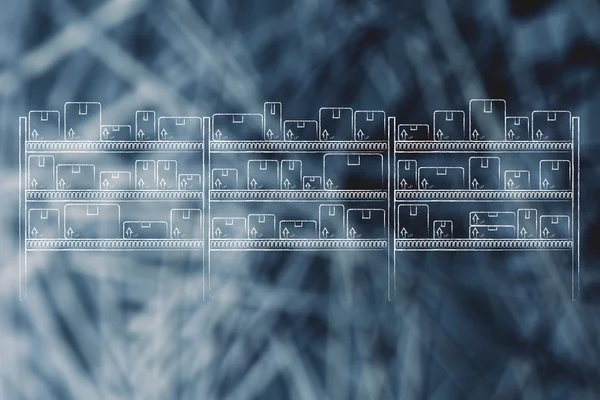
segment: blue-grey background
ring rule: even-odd
[[[596,399],[600,396],[599,227],[598,185],[600,44],[600,3],[592,0],[472,1],[294,0],[287,1],[171,0],[3,0],[0,4],[0,115],[2,264],[0,270],[0,398],[5,399],[462,399]],[[60,109],[65,101],[101,101],[105,121],[132,123],[135,110],[153,108],[161,115],[211,115],[216,112],[261,112],[263,101],[282,101],[287,118],[316,118],[319,107],[336,105],[364,109],[383,109],[403,122],[429,122],[434,109],[466,109],[470,98],[506,98],[510,113],[527,116],[533,109],[568,109],[581,118],[582,246],[582,299],[572,303],[570,271],[555,257],[535,253],[467,259],[462,256],[406,258],[398,275],[396,299],[386,301],[387,275],[380,259],[366,255],[293,253],[281,259],[264,255],[236,256],[213,272],[215,299],[202,303],[202,279],[195,263],[173,267],[169,257],[71,254],[40,261],[29,272],[29,301],[18,302],[18,118],[32,109]]]

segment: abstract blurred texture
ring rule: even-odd
[[[0,272],[0,399],[331,399],[600,399],[600,206],[600,163],[595,162],[600,146],[600,3],[593,0],[469,1],[447,0],[402,1],[382,0],[253,0],[3,0],[0,4],[0,140],[2,188],[0,207],[2,246]],[[291,253],[283,257],[258,253],[232,256],[212,271],[213,299],[202,302],[202,276],[195,263],[171,265],[171,259],[154,255],[114,253],[92,257],[73,252],[38,260],[29,272],[29,299],[19,302],[18,243],[18,118],[33,109],[58,109],[67,101],[102,101],[104,119],[130,125],[137,109],[155,109],[159,115],[211,115],[217,112],[261,112],[264,101],[282,101],[285,112],[299,119],[315,118],[321,106],[347,106],[356,109],[382,109],[402,122],[428,122],[435,109],[465,109],[470,98],[505,98],[511,111],[525,116],[535,109],[568,109],[581,118],[581,181],[582,191],[581,300],[571,302],[571,271],[555,258],[534,253],[479,258],[460,255],[403,260],[397,271],[397,298],[387,301],[387,271],[384,261],[362,254]]]

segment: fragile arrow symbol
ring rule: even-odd
[[[423,189],[428,189],[428,181],[427,183],[426,179],[423,179],[421,183],[422,190]]]
[[[436,133],[436,136],[438,140],[442,140],[444,136],[442,131],[441,130],[440,128]]]
[[[544,179],[543,183],[542,181],[542,188],[544,189],[548,189],[549,185],[549,183],[547,179]]]
[[[108,180],[106,179],[105,179],[102,184],[103,184],[104,189],[108,189],[108,188],[110,184]]]
[[[74,233],[74,232],[70,226],[69,229],[67,231],[67,238],[72,238]]]
[[[400,232],[402,238],[406,238],[408,233],[408,232],[404,226]]]
[[[103,138],[106,139],[109,137],[109,133],[107,129],[105,128],[103,132]]]
[[[34,227],[31,231],[32,236],[33,238],[37,238],[38,236],[38,232],[36,228]]]
[[[67,136],[68,134],[69,138],[73,139],[73,138],[75,134],[74,130],[72,128],[68,131]]]
[[[537,129],[539,130],[536,133],[536,138],[539,140],[541,140],[545,138],[541,130]]]
[[[408,134],[404,128],[400,134],[400,138],[403,140],[407,140]]]
[[[144,140],[145,136],[144,132],[140,129],[137,134],[137,139],[140,140]]]
[[[311,186],[310,183],[307,182],[305,186],[305,189],[308,190],[312,187]]]
[[[39,136],[38,131],[34,129],[31,133],[31,138],[35,140],[37,140]]]
[[[479,231],[475,228],[473,228],[472,233],[472,235],[475,237],[473,238],[478,238],[479,234]]]
[[[285,189],[289,189],[290,185],[290,181],[287,179],[286,179],[283,184],[283,188]]]
[[[163,179],[162,178],[159,184],[161,188],[161,189],[165,189],[166,185],[166,181]]]
[[[443,234],[443,231],[440,226],[436,232],[437,237],[440,238],[441,238]]]
[[[402,189],[406,189],[408,184],[406,180],[404,179],[402,179],[400,183],[401,190]]]
[[[514,187],[514,182],[510,178],[507,182],[506,187],[507,185],[507,189],[513,189]]]
[[[60,189],[64,189],[66,183],[65,183],[64,179],[61,179],[58,184],[59,188]]]
[[[220,228],[217,227],[214,232],[216,237],[219,238],[221,238],[222,232],[220,229]]]
[[[329,232],[328,232],[327,228],[323,228],[322,233],[323,238],[326,238],[324,239],[328,238],[328,236]]]
[[[544,228],[543,233],[544,238],[548,238],[549,237],[549,233],[550,233],[548,229],[546,228]]]
[[[164,128],[160,133],[160,135],[161,139],[166,140],[168,136],[168,134],[166,130]]]
[[[330,135],[327,130],[323,130],[322,135],[323,140],[327,140],[330,136]]]
[[[252,179],[250,183],[250,189],[256,189],[257,183],[258,182],[254,179]]]
[[[186,189],[188,185],[187,181],[185,179],[181,179],[183,180],[180,183],[180,189]]]
[[[38,185],[38,181],[37,183],[36,179],[33,179],[31,182],[31,186],[33,189],[37,189]]]
[[[138,183],[138,187],[139,189],[143,189],[145,185],[144,181],[142,180],[144,179],[140,179]]]
[[[284,228],[282,232],[282,236],[285,238],[289,238],[289,236],[290,232],[289,232],[288,228]]]
[[[250,232],[251,233],[251,237],[256,238],[257,234],[257,231],[255,227],[254,226]]]
[[[480,220],[477,214],[474,214],[472,218],[473,222],[473,224],[478,224],[479,220]]]
[[[356,236],[356,231],[353,226],[349,232],[350,239],[351,238],[355,238]]]
[[[333,185],[333,181],[332,183],[331,179],[328,179],[327,183],[326,184],[327,189],[332,189]]]
[[[133,230],[129,227],[128,228],[126,231],[127,238],[131,238],[133,234]]]
[[[175,238],[180,238],[180,230],[176,227],[173,232],[174,239]]]
[[[479,184],[477,180],[475,179],[474,178],[471,185],[473,189],[475,189],[479,188]]]
[[[222,182],[217,178],[214,182],[214,186],[216,189],[220,189],[222,185]]]

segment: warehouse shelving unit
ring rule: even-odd
[[[434,112],[433,130],[424,133],[418,140],[407,140],[406,129],[410,132],[410,125],[396,125],[395,118],[390,118],[390,125],[395,127],[394,138],[394,234],[393,275],[390,280],[390,297],[394,296],[396,268],[402,268],[402,259],[405,252],[454,251],[558,251],[570,254],[572,273],[572,296],[575,301],[579,296],[579,117],[572,117],[568,111],[534,111],[530,117],[507,117],[504,100],[471,100],[467,124],[464,110],[443,110]],[[481,138],[483,130],[487,133],[487,138]]]
[[[193,251],[203,268],[205,257],[205,212],[204,163],[206,147],[203,120],[193,117],[159,119],[158,125],[153,111],[137,111],[134,131],[130,125],[102,125],[100,103],[66,103],[63,115],[58,111],[33,111],[19,120],[19,174],[20,194],[19,198],[20,296],[23,301],[27,298],[27,274],[32,252],[88,252],[125,251],[133,252],[158,251],[170,252]],[[146,182],[135,179],[139,162],[149,164]],[[166,168],[162,179],[158,169],[161,164]],[[172,166],[179,165],[179,171],[167,170]],[[65,170],[69,176],[65,178],[60,176]],[[185,135],[192,135],[188,141]]]
[[[389,223],[389,164],[386,119],[383,111],[373,111],[368,115],[345,108],[321,108],[319,120],[283,120],[281,103],[266,102],[263,114],[217,114],[213,116],[209,149],[209,175],[210,185],[208,206],[211,222],[208,264],[220,259],[220,252],[260,251],[265,252],[298,251],[383,251],[388,264]],[[357,178],[356,173],[366,159],[381,170],[375,172],[372,179],[367,178],[364,189],[346,179]],[[361,210],[366,218],[381,219],[381,227],[374,221],[372,227],[378,233],[361,226],[348,226],[348,218],[357,210]],[[349,156],[355,158],[354,171],[330,170],[330,160]],[[363,131],[373,130],[371,138],[378,140],[368,140]],[[339,124],[328,132],[328,123]],[[264,214],[265,207],[271,205],[269,213]],[[296,210],[298,214],[288,214],[290,209]],[[295,203],[292,208],[284,203]]]

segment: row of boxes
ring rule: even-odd
[[[33,141],[64,140],[75,141],[201,141],[212,125],[212,139],[217,141],[226,140],[307,141],[387,141],[386,114],[382,111],[354,111],[350,108],[342,107],[324,107],[319,110],[319,120],[282,120],[282,103],[274,102],[264,103],[264,114],[252,113],[217,113],[210,118],[194,117],[160,117],[157,122],[155,111],[136,111],[134,130],[131,125],[102,125],[102,105],[97,102],[67,102],[64,107],[64,125],[61,131],[59,111],[43,110],[29,112],[29,131],[28,140]]]
[[[125,141],[202,141],[205,133],[210,129],[209,120],[212,125],[212,140],[318,141],[387,141],[387,122],[385,112],[380,110],[356,110],[346,107],[324,107],[319,110],[319,120],[283,120],[282,104],[278,102],[265,102],[264,113],[223,113],[213,114],[212,119],[199,117],[160,117],[157,124],[155,111],[136,111],[135,131],[130,125],[102,125],[102,108],[99,102],[67,102],[64,107],[64,126],[61,132],[59,111],[30,111],[28,140],[36,141],[53,140],[82,141],[110,140]],[[470,101],[468,128],[465,119],[465,112],[461,110],[439,110],[434,112],[432,133],[428,124],[399,124],[396,140],[509,141],[570,141],[572,136],[570,111],[533,111],[531,118],[524,116],[507,116],[505,100],[492,99],[476,99]]]
[[[398,190],[458,190],[465,189],[465,169],[461,167],[418,167],[416,160],[398,160],[396,178]],[[529,170],[505,170],[503,182],[499,157],[470,157],[469,161],[468,174],[468,189],[475,190],[532,190]],[[571,186],[571,163],[567,160],[541,160],[539,164],[539,174],[538,178],[540,190],[569,190]]]
[[[323,176],[302,175],[302,160],[249,160],[247,164],[247,171],[246,182],[243,189],[254,190],[359,190],[384,190],[384,166],[383,155],[374,153],[350,154],[340,153],[323,155]],[[212,173],[212,188],[216,190],[237,190],[242,188],[239,179],[239,171],[235,168],[213,168]],[[352,177],[359,177],[367,175],[368,179],[348,179]]]
[[[284,239],[383,239],[387,237],[385,217],[385,209],[345,209],[344,205],[337,204],[320,205],[318,220],[279,220],[279,231],[275,214],[250,214],[246,217],[231,218],[227,217],[216,217],[212,219],[212,238],[217,239],[273,239],[277,238]]]
[[[138,190],[190,190],[197,191],[202,190],[202,178],[200,174],[178,174],[177,160],[137,160],[135,164],[134,181],[129,171],[100,171],[99,176],[99,183],[96,179],[96,168],[94,164],[59,164],[55,166],[55,160],[53,156],[47,155],[31,155],[28,160],[28,181],[30,190],[129,190],[134,188]]]
[[[433,117],[433,131],[428,124],[400,124],[397,131],[396,140],[401,141],[413,140],[420,141],[442,141],[446,140],[455,141],[565,141],[572,141],[571,116],[570,111],[534,111],[531,115],[531,124],[528,116],[507,116],[505,100],[491,99],[470,100],[468,128],[465,123],[465,112],[461,110],[443,110],[435,111]]]
[[[571,235],[570,217],[566,215],[543,215],[538,218],[538,209],[520,209],[516,212],[501,212],[475,211],[469,213],[469,239],[569,239]],[[429,230],[430,225],[429,218],[429,206],[421,204],[405,204],[398,206],[397,223],[397,234],[400,239],[424,239],[433,237],[435,239],[449,239],[454,238],[454,222],[450,220],[433,220],[433,236]]]
[[[55,239],[63,237],[69,239],[114,239],[118,238],[131,239],[202,239],[203,214],[200,209],[171,209],[170,214],[170,221],[125,221],[121,224],[120,207],[116,204],[66,204],[64,208],[64,219],[62,232],[60,225],[60,209],[30,209],[28,216],[28,239]]]

